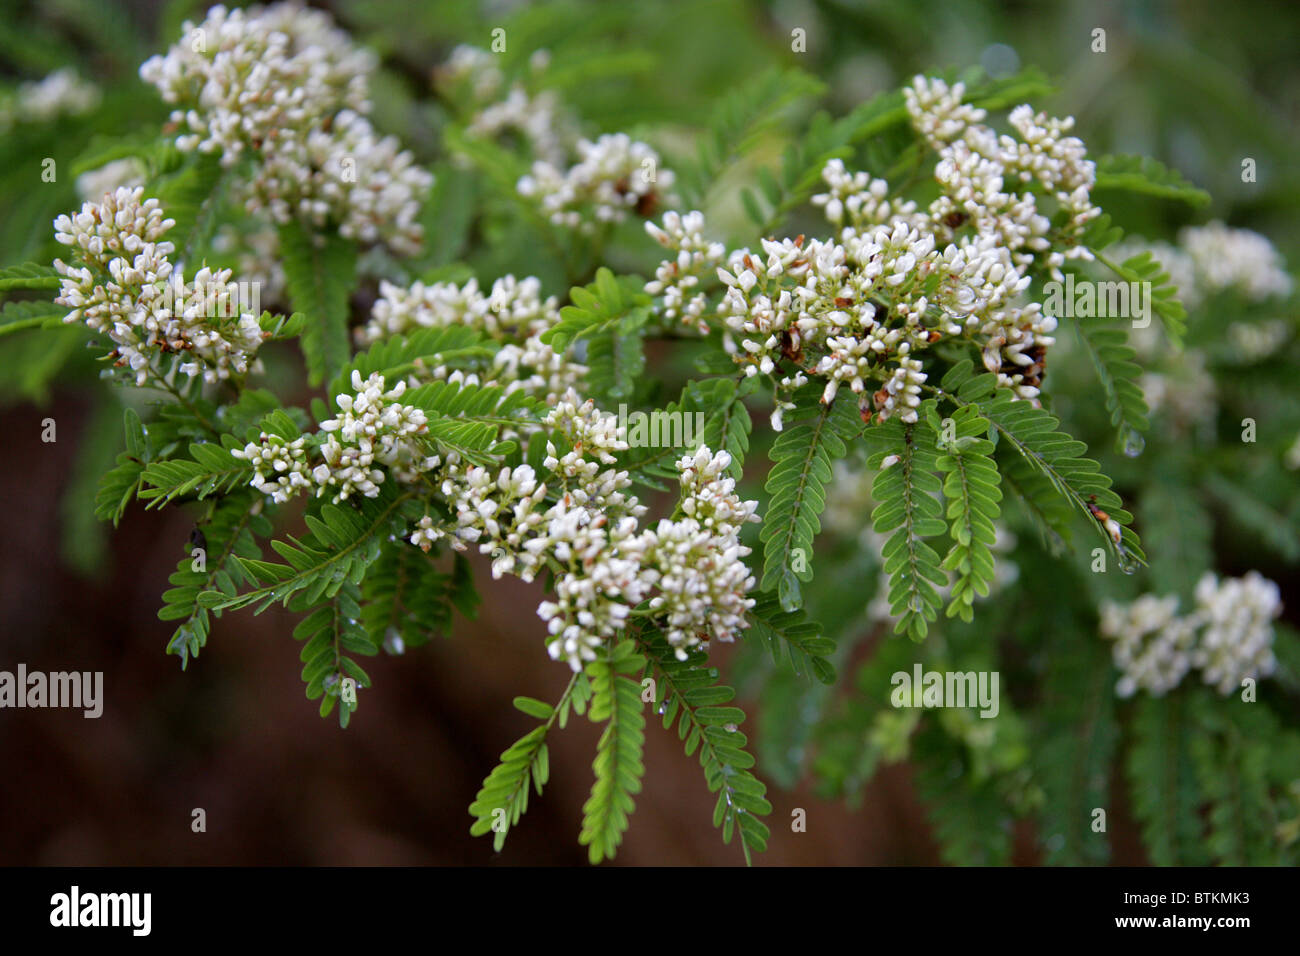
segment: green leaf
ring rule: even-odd
[[[896,618],[895,633],[905,633],[913,640],[923,639],[943,602],[937,590],[948,582],[937,551],[922,539],[944,533],[948,529],[941,518],[940,483],[934,473],[938,467],[934,432],[923,417],[916,424],[904,424],[896,417],[868,431],[875,447],[884,446],[868,460],[871,467],[882,467],[887,456],[897,456],[897,461],[877,473],[872,486],[872,496],[878,503],[871,516],[875,532],[892,533],[882,549],[883,569],[890,579],[889,598],[891,614]]]
[[[584,817],[579,843],[588,847],[590,861],[594,864],[613,857],[627,828],[645,770],[642,760],[644,721],[639,683],[627,675],[640,673],[645,668],[645,659],[633,650],[632,642],[626,641],[612,648],[607,646],[605,655],[587,665],[586,671],[593,693],[588,716],[594,723],[607,722],[599,741],[593,768],[596,778],[590,797],[583,808]]]
[[[826,637],[819,623],[807,620],[804,610],[788,612],[781,609],[778,599],[773,594],[758,594],[755,607],[750,610],[750,632],[766,645],[774,663],[779,663],[787,656],[794,673],[801,676],[810,675],[823,684],[832,684],[835,679],[834,667],[829,659],[836,649],[834,641]]]
[[[288,294],[292,310],[306,315],[306,323],[302,333],[302,344],[307,362],[309,384],[316,386],[334,375],[345,366],[351,353],[349,334],[349,297],[355,284],[357,255],[356,244],[333,234],[314,233],[296,221],[280,227],[279,233]]]
[[[1137,701],[1132,727],[1133,740],[1128,754],[1127,770],[1134,811],[1142,827],[1143,843],[1153,864],[1158,866],[1205,865],[1209,862],[1203,848],[1198,810],[1200,801],[1189,749],[1192,726],[1187,689],[1177,689],[1162,699],[1143,695]]]
[[[1127,343],[1127,335],[1123,327],[1106,325],[1096,320],[1083,319],[1075,321],[1074,326],[1081,342],[1093,365],[1103,389],[1111,425],[1117,429],[1116,450],[1125,454],[1141,450],[1143,443],[1141,434],[1149,429],[1148,408],[1139,383],[1141,368],[1132,361],[1136,353]]]
[[[1203,206],[1209,204],[1211,198],[1209,193],[1187,181],[1177,172],[1151,157],[1132,155],[1105,155],[1096,160],[1096,175],[1095,190],[1117,190],[1143,194],[1182,201],[1194,206]]]
[[[61,282],[59,275],[51,266],[39,263],[26,263],[0,270],[0,291],[9,291],[15,289],[46,290],[56,290],[60,288]]]
[[[831,460],[845,456],[848,445],[863,429],[855,404],[845,401],[821,404],[819,386],[802,388],[795,398],[796,408],[786,415],[786,426],[769,451],[773,464],[764,487],[771,496],[759,535],[764,544],[764,567],[760,588],[777,592],[783,610],[793,611],[802,605],[800,584],[813,578],[811,561],[813,540],[820,528],[820,515],[825,506],[826,485],[831,479]]]
[[[734,726],[742,722],[735,708],[718,706],[734,699],[734,689],[716,684],[716,671],[709,667],[707,655],[697,649],[687,651],[683,662],[660,633],[647,630],[637,640],[637,645],[651,664],[647,674],[653,673],[657,681],[656,708],[667,731],[676,726],[688,757],[698,751],[708,790],[717,794],[713,820],[714,826],[722,829],[724,844],[738,831],[746,862],[751,862],[751,853],[765,851],[770,832],[758,817],[771,813],[771,805],[765,798],[766,786],[749,771],[755,759],[744,750],[748,738]],[[640,688],[633,683],[634,694]]]

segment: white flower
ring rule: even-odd
[[[521,178],[517,187],[520,194],[537,200],[543,210],[555,224],[592,232],[599,223],[620,222],[633,210],[640,215],[650,215],[657,205],[675,202],[669,191],[676,179],[672,171],[661,167],[658,155],[646,144],[633,141],[625,133],[602,135],[594,142],[583,139],[577,143],[578,163],[564,172],[546,161],[536,161],[530,174]]]
[[[392,137],[379,138],[364,115],[370,111],[366,78],[377,62],[371,53],[353,46],[326,14],[290,2],[243,10],[214,6],[201,24],[185,23],[185,36],[163,55],[150,58],[140,69],[141,78],[157,87],[164,100],[177,106],[171,120],[187,131],[177,138],[178,148],[218,154],[224,167],[232,167],[248,154],[253,157],[252,177],[241,185],[240,195],[249,211],[263,212],[276,224],[301,219],[319,226],[336,225],[341,235],[366,243],[384,243],[401,255],[416,252],[422,235],[417,211],[433,180]]]
[[[1273,635],[1271,621],[1281,613],[1279,588],[1253,570],[1243,578],[1219,580],[1213,573],[1206,573],[1196,586],[1196,609],[1184,618],[1176,616],[1178,598],[1143,595],[1127,607],[1105,601],[1101,609],[1101,635],[1116,640],[1113,657],[1122,674],[1116,692],[1124,698],[1143,688],[1158,697],[1175,687],[1192,667],[1201,668],[1203,680],[1225,696],[1239,690],[1246,678],[1257,679],[1271,675],[1277,666],[1272,649]]]
[[[232,297],[231,270],[200,269],[189,284],[168,258],[175,248],[162,238],[173,226],[156,199],[144,199],[142,187],[121,187],[98,203],[86,202],[79,213],[59,216],[54,223],[56,240],[72,248],[72,265],[56,259],[53,266],[63,277],[57,303],[71,309],[64,321],[81,322],[112,339],[117,365],[135,371],[137,384],[144,384],[150,373],[165,374],[164,361],[169,356],[184,357],[177,365],[182,373],[211,383],[249,372],[263,337],[256,315],[240,313]]]

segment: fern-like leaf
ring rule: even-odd
[[[355,283],[357,252],[356,244],[335,234],[316,234],[296,221],[280,227],[281,254],[292,311],[303,313],[307,318],[302,337],[310,385],[319,385],[344,367],[351,352],[349,338],[349,297]]]
[[[835,670],[829,659],[836,649],[835,642],[824,636],[823,628],[818,623],[807,620],[804,610],[785,612],[774,595],[762,593],[749,613],[751,633],[760,639],[767,648],[774,663],[779,663],[787,656],[795,675],[810,674],[823,684],[832,684],[835,679]]]
[[[716,671],[709,669],[707,655],[698,650],[688,651],[686,660],[681,662],[661,634],[645,631],[638,639],[638,646],[652,664],[646,673],[656,680],[655,711],[662,716],[664,729],[671,730],[676,722],[679,739],[684,741],[687,757],[698,751],[709,792],[718,794],[713,820],[715,827],[721,827],[725,844],[738,832],[747,863],[751,861],[751,853],[764,851],[771,832],[759,817],[772,813],[770,803],[765,799],[766,786],[749,771],[756,761],[745,749],[747,736],[737,728],[746,717],[740,708],[729,705],[735,695],[734,689],[716,683]]]
[[[273,540],[271,545],[287,564],[238,558],[244,573],[259,586],[241,595],[229,596],[219,591],[206,591],[198,596],[201,606],[222,610],[257,605],[257,614],[278,601],[289,604],[290,599],[302,591],[310,607],[324,598],[333,598],[346,583],[357,584],[362,580],[367,568],[378,556],[381,545],[388,537],[404,530],[407,522],[414,519],[411,492],[398,492],[387,482],[375,498],[362,499],[357,506],[313,503],[306,517],[309,533],[302,539]]]
[[[782,607],[789,612],[802,606],[801,583],[813,578],[811,559],[813,541],[820,528],[820,515],[825,506],[825,489],[832,476],[831,461],[847,454],[847,443],[861,433],[862,424],[854,403],[847,401],[820,403],[820,388],[808,385],[795,396],[796,408],[786,416],[787,425],[769,450],[773,464],[764,487],[771,496],[759,535],[764,544],[764,566],[760,588],[776,591]]]
[[[9,291],[15,289],[42,290],[58,290],[62,284],[59,275],[50,265],[32,262],[18,265],[0,270],[0,291]]]
[[[1127,335],[1122,327],[1106,325],[1095,320],[1081,320],[1074,323],[1074,327],[1095,369],[1104,394],[1111,425],[1117,429],[1116,451],[1132,456],[1140,452],[1143,445],[1141,434],[1149,428],[1149,410],[1138,382],[1142,370],[1133,360],[1136,353],[1127,343]]]
[[[943,488],[953,544],[941,566],[955,575],[947,614],[968,622],[973,619],[973,604],[976,596],[986,597],[994,577],[995,566],[992,548],[996,538],[994,523],[1000,515],[1000,479],[993,457],[993,444],[984,437],[990,425],[972,406],[965,406],[952,414],[951,436],[936,461],[937,469],[945,474]]]
[[[1179,173],[1151,157],[1132,155],[1104,155],[1097,160],[1095,190],[1118,190],[1149,195],[1182,201],[1194,206],[1203,206],[1209,204],[1211,198],[1209,193],[1189,182]]]
[[[1122,567],[1130,568],[1146,561],[1138,537],[1131,529],[1132,515],[1123,509],[1121,500],[1111,487],[1111,480],[1101,472],[1097,461],[1078,457],[1087,451],[1086,445],[1057,430],[1058,420],[1045,410],[1015,399],[1009,390],[997,388],[996,377],[991,372],[972,377],[972,363],[964,359],[945,374],[939,393],[958,407],[976,405],[980,414],[989,420],[1000,442],[1005,441],[1049,482],[1056,494],[1066,499],[1089,519],[1114,552]],[[1101,510],[1120,527],[1120,541],[1113,539],[1094,508]]]
[[[180,621],[167,646],[167,653],[180,656],[183,670],[191,657],[197,657],[206,644],[210,629],[210,611],[198,604],[198,595],[211,589],[233,597],[239,588],[252,583],[237,559],[260,559],[261,553],[256,541],[271,534],[273,526],[261,510],[261,497],[250,491],[231,495],[222,499],[209,518],[198,526],[203,536],[203,561],[191,554],[180,560],[177,571],[168,578],[173,587],[163,594],[163,606],[158,613],[159,619]]]
[[[231,450],[242,448],[243,444],[231,435],[222,435],[222,444],[210,443],[194,443],[189,446],[190,459],[172,459],[150,464],[144,471],[144,483],[149,486],[140,493],[141,498],[151,501],[149,508],[167,504],[179,497],[193,493],[199,501],[210,495],[225,494],[247,483],[252,473],[252,467],[247,461],[234,457]]]
[[[937,589],[948,583],[938,552],[922,539],[944,534],[947,530],[939,497],[942,485],[934,473],[938,467],[936,436],[924,417],[915,424],[905,424],[895,417],[869,431],[875,446],[884,446],[867,461],[870,467],[881,468],[872,485],[872,496],[878,503],[871,516],[876,533],[892,533],[882,549],[883,569],[890,579],[889,602],[892,615],[896,618],[895,633],[905,633],[914,640],[925,638],[929,623],[934,621],[943,601]],[[888,456],[898,459],[888,467],[882,467]]]
[[[357,705],[356,695],[345,691],[345,680],[354,682],[353,690],[372,686],[369,676],[348,654],[374,656],[379,650],[360,625],[359,589],[353,581],[347,581],[323,603],[311,609],[314,598],[309,594],[296,596],[289,606],[295,611],[311,610],[293,631],[294,639],[306,641],[299,657],[304,663],[302,674],[308,699],[321,699],[320,715],[326,718],[338,704],[340,727],[346,728]]]
[[[1192,723],[1188,715],[1189,703],[1186,689],[1178,689],[1161,699],[1143,695],[1137,702],[1132,727],[1133,740],[1128,754],[1127,773],[1135,813],[1142,827],[1143,842],[1152,863],[1158,866],[1205,865],[1208,861],[1204,852],[1198,812],[1199,800],[1189,746]]]
[[[595,281],[586,286],[575,286],[569,291],[572,304],[561,309],[559,322],[541,334],[541,341],[552,346],[555,351],[563,352],[575,341],[585,336],[592,336],[609,329],[628,317],[640,317],[641,323],[649,313],[651,298],[642,291],[644,282],[636,276],[617,277],[606,267],[597,270]]]
[[[645,659],[635,651],[635,642],[628,640],[609,648],[607,654],[588,664],[586,671],[593,692],[587,716],[595,723],[607,722],[598,744],[593,767],[596,779],[591,794],[583,809],[584,817],[579,843],[587,846],[592,864],[613,858],[627,828],[634,805],[634,795],[640,792],[643,774],[644,721],[639,683],[629,675],[639,674],[645,668]]]

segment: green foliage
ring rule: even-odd
[[[996,539],[994,524],[1000,514],[1001,490],[991,442],[981,436],[989,430],[989,422],[978,415],[973,406],[964,406],[953,413],[951,440],[939,442],[943,451],[934,462],[937,469],[945,474],[943,492],[948,504],[946,515],[950,522],[950,534],[954,542],[941,567],[956,575],[946,616],[956,615],[968,622],[974,618],[972,608],[976,595],[987,597],[995,571],[992,547]],[[931,428],[937,423],[931,408]]]
[[[1098,158],[1097,163],[1095,190],[1121,190],[1182,201],[1194,206],[1208,205],[1211,197],[1208,192],[1188,182],[1175,170],[1171,169],[1152,157],[1129,155],[1109,155]]]
[[[143,479],[147,487],[140,494],[141,499],[151,500],[150,507],[165,505],[179,497],[194,493],[198,501],[215,494],[228,494],[249,481],[253,467],[247,462],[232,455],[230,450],[243,448],[243,444],[230,435],[225,435],[221,446],[214,443],[194,443],[189,446],[190,459],[174,459],[152,463],[144,470]]]
[[[1073,627],[1060,630],[1049,638],[1050,653],[1036,727],[1033,765],[1035,776],[1045,794],[1038,834],[1046,863],[1054,865],[1102,865],[1109,861],[1110,847],[1106,832],[1094,831],[1095,809],[1111,812],[1111,768],[1120,735],[1113,690],[1114,678],[1106,650],[1094,636]]]
[[[355,583],[347,581],[324,602],[318,605],[298,624],[293,633],[294,639],[306,641],[299,656],[304,663],[302,674],[308,699],[321,699],[320,715],[325,718],[338,703],[340,727],[346,728],[357,705],[355,694],[345,692],[345,681],[353,681],[353,690],[372,686],[369,676],[348,654],[374,656],[378,650],[359,623],[359,590]],[[306,599],[297,598],[292,609],[302,611],[311,607],[313,600],[309,594]]]
[[[399,493],[386,483],[376,497],[361,500],[358,505],[314,504],[305,518],[310,533],[301,539],[287,536],[287,540],[273,540],[270,545],[287,563],[280,563],[241,558],[237,559],[241,569],[258,587],[236,596],[209,590],[199,596],[201,606],[221,610],[254,606],[258,614],[277,601],[289,606],[290,599],[302,592],[298,603],[311,608],[323,598],[333,599],[345,585],[358,586],[370,564],[378,557],[382,541],[401,530],[411,513],[411,492]]]
[[[782,608],[790,612],[802,606],[801,583],[812,580],[811,556],[813,541],[820,528],[820,515],[825,506],[826,485],[831,479],[831,460],[845,456],[848,445],[861,431],[862,425],[856,410],[848,400],[824,404],[819,401],[820,388],[812,384],[795,396],[796,408],[787,413],[785,428],[769,450],[773,465],[764,487],[771,498],[762,524],[763,566],[760,588],[776,591]]]
[[[794,673],[801,676],[810,674],[823,684],[832,684],[835,680],[835,668],[828,658],[835,652],[835,642],[824,636],[822,628],[815,622],[806,620],[804,610],[784,611],[774,595],[762,594],[751,611],[752,619],[749,634],[763,642],[775,664],[787,657]]]
[[[1078,457],[1087,450],[1085,445],[1058,430],[1059,421],[1052,415],[1023,401],[1016,401],[1010,392],[996,387],[996,375],[987,373],[972,377],[972,366],[968,359],[952,367],[942,382],[942,395],[958,407],[973,405],[989,420],[999,441],[1005,441],[1047,479],[1056,494],[1067,499],[1085,516],[1094,517],[1089,505],[1102,509],[1122,528],[1120,542],[1112,540],[1098,518],[1094,519],[1099,533],[1111,547],[1122,566],[1132,566],[1134,562],[1146,563],[1137,535],[1131,529],[1132,515],[1122,509],[1122,501],[1112,489],[1110,479],[1102,473],[1096,460]]]
[[[656,681],[655,707],[667,731],[675,725],[688,757],[698,751],[709,792],[718,794],[713,817],[715,827],[721,827],[724,843],[729,843],[737,830],[747,863],[751,860],[751,853],[764,851],[771,832],[759,817],[771,813],[771,804],[765,799],[766,787],[748,769],[754,766],[754,758],[744,750],[748,737],[737,728],[746,716],[740,708],[729,705],[735,696],[732,688],[717,684],[717,671],[707,667],[707,656],[698,650],[688,651],[683,662],[658,632],[643,632],[637,644],[650,663],[645,673]]]
[[[1160,318],[1169,337],[1174,343],[1181,343],[1186,332],[1186,309],[1177,297],[1178,289],[1170,283],[1168,273],[1162,271],[1162,267],[1158,261],[1154,260],[1149,252],[1141,252],[1116,265],[1098,253],[1097,258],[1123,280],[1130,283],[1150,283],[1150,306]]]
[[[645,770],[642,760],[645,721],[641,712],[640,687],[632,676],[646,667],[646,659],[636,652],[635,642],[628,640],[611,647],[585,668],[593,693],[587,715],[592,722],[606,724],[597,746],[593,769],[596,779],[589,799],[583,807],[584,818],[578,843],[588,846],[590,861],[594,864],[613,857],[629,824],[629,817],[634,808],[634,795],[639,793]]]
[[[1197,704],[1185,690],[1179,688],[1162,700],[1144,696],[1136,702],[1132,725],[1133,741],[1128,754],[1127,768],[1135,815],[1142,825],[1143,841],[1153,864],[1160,866],[1185,865],[1206,865],[1209,861],[1201,840],[1198,806],[1200,800],[1190,748],[1194,722],[1192,714]]]
[[[561,309],[561,321],[542,334],[541,340],[561,353],[581,337],[592,336],[618,325],[630,318],[634,324],[627,328],[636,328],[637,318],[643,323],[650,297],[640,290],[644,282],[634,276],[616,277],[607,267],[597,270],[595,282],[583,287],[575,287],[569,291],[573,305]]]
[[[918,791],[925,805],[944,863],[960,866],[986,866],[1005,865],[1011,861],[1011,818],[993,783],[988,780],[975,780],[968,755],[962,752],[954,741],[933,727],[918,736],[914,746],[920,767],[916,782]]]
[[[1127,343],[1127,335],[1123,328],[1116,326],[1107,326],[1094,320],[1080,320],[1073,324],[1092,362],[1104,392],[1111,423],[1117,429],[1116,448],[1123,453],[1140,451],[1143,440],[1140,435],[1149,428],[1148,409],[1139,384],[1141,369],[1133,360],[1136,353]]]
[[[301,341],[307,364],[309,383],[315,386],[338,372],[346,363],[351,350],[349,340],[350,294],[355,282],[357,250],[355,244],[339,236],[313,232],[296,221],[280,228],[281,255],[292,311],[303,313],[307,318]]]
[[[25,263],[0,270],[0,291],[10,291],[16,289],[41,290],[57,290],[60,286],[60,279],[57,272],[51,266],[41,263]]]
[[[927,421],[908,426],[895,418],[874,429],[871,437],[885,448],[873,455],[868,465],[880,468],[887,456],[897,456],[897,461],[877,474],[872,486],[872,495],[878,503],[871,516],[873,529],[880,534],[893,532],[882,549],[883,568],[890,580],[889,601],[891,614],[897,618],[895,633],[905,633],[915,641],[924,638],[943,601],[937,590],[948,582],[938,552],[923,539],[946,533],[939,496],[942,486],[934,473],[938,467],[936,436]]]
[[[362,622],[373,644],[381,646],[390,635],[397,635],[407,647],[417,647],[428,642],[432,636],[449,633],[453,609],[460,598],[468,572],[465,560],[457,554],[452,574],[437,571],[431,557],[416,547],[400,539],[382,547],[379,557],[369,568],[362,583]]]
[[[719,176],[753,151],[784,111],[795,101],[821,95],[826,88],[821,81],[797,69],[783,70],[773,68],[755,80],[728,93],[719,100],[707,125],[707,132],[697,140],[697,159],[680,173],[683,194],[688,208],[699,208]]]
[[[198,656],[210,633],[212,615],[221,616],[198,604],[200,593],[214,590],[233,598],[240,587],[252,585],[254,581],[245,571],[240,559],[258,560],[263,555],[255,540],[271,535],[272,524],[263,512],[260,498],[249,490],[224,497],[196,527],[196,534],[188,543],[203,550],[197,555],[192,549],[178,562],[178,570],[168,578],[173,587],[162,594],[163,606],[157,614],[162,621],[180,621],[167,645],[167,653],[179,656],[184,670],[190,658]]]

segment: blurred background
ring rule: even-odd
[[[488,840],[470,838],[467,807],[501,751],[533,725],[508,704],[517,693],[554,701],[567,682],[567,670],[545,657],[535,589],[515,581],[494,582],[476,556],[475,576],[484,597],[476,621],[458,620],[448,639],[366,663],[374,684],[346,732],[303,697],[291,614],[225,615],[185,674],[164,649],[173,628],[155,616],[167,577],[190,546],[191,516],[132,507],[118,530],[94,520],[84,496],[119,450],[121,411],[105,404],[91,356],[71,336],[43,333],[0,340],[0,423],[9,455],[0,475],[0,669],[104,671],[104,716],[85,720],[77,710],[0,710],[0,864],[585,864],[577,839],[597,728],[577,720],[552,744],[552,781],[497,855]],[[504,26],[516,57],[544,47],[556,62],[598,51],[624,56],[627,67],[606,82],[564,90],[591,131],[639,130],[666,147],[706,120],[718,95],[778,64],[798,67],[828,83],[827,107],[841,112],[924,71],[979,66],[994,77],[1036,64],[1056,82],[1060,95],[1036,106],[1072,116],[1090,151],[1153,155],[1213,194],[1210,210],[1136,202],[1125,219],[1129,231],[1157,235],[1214,217],[1267,234],[1290,264],[1300,261],[1299,59],[1300,7],[1288,3],[1144,2],[1123,3],[801,2],[473,3],[315,2],[384,60],[373,86],[377,123],[432,165],[439,152],[437,108],[427,105],[431,72],[461,42],[487,47],[493,27]],[[78,205],[73,176],[42,182],[41,159],[70,164],[96,135],[117,135],[124,112],[143,130],[165,122],[167,110],[135,74],[141,61],[179,39],[184,19],[203,16],[203,2],[4,1],[0,27],[0,89],[9,90],[70,65],[103,91],[103,104],[88,117],[21,126],[0,141],[0,263],[50,258],[50,221]],[[773,837],[762,864],[934,864],[939,858],[905,764],[881,770],[855,806],[817,796],[811,784],[771,788]],[[676,740],[647,727],[647,777],[617,865],[735,865],[742,856],[710,827],[711,798]],[[1146,863],[1117,787],[1111,837],[1114,863]],[[1030,834],[1017,834],[1014,863],[1038,862]],[[785,824],[794,808],[807,810],[807,832],[795,834]],[[285,369],[287,397],[306,404],[304,385]],[[1257,183],[1242,183],[1242,157],[1257,160]],[[57,443],[41,442],[41,420],[57,421]],[[206,833],[191,832],[193,809],[206,810]],[[806,53],[790,50],[794,29],[806,30]],[[863,634],[855,654],[868,655],[879,630]],[[1106,53],[1091,52],[1096,28],[1106,30]],[[724,674],[734,647],[716,649]]]

